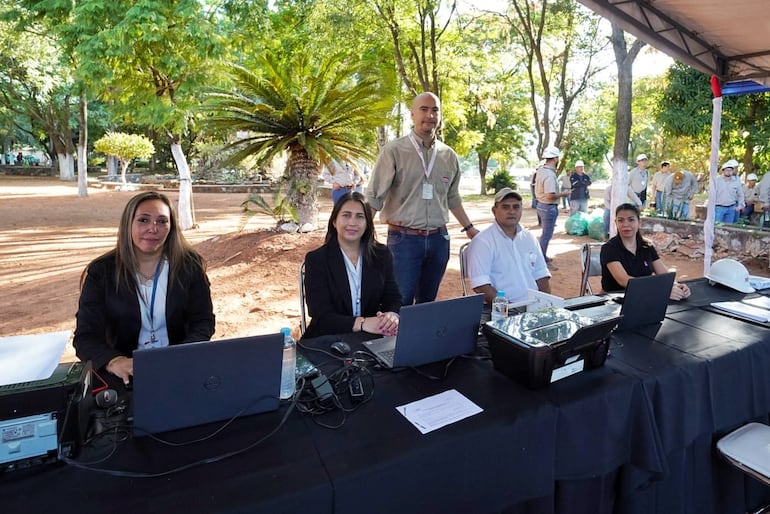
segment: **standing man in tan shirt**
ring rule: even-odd
[[[426,92],[415,97],[411,110],[413,132],[391,142],[383,148],[375,165],[366,192],[368,203],[375,210],[380,212],[380,220],[388,225],[387,245],[393,254],[397,281],[401,292],[403,305],[434,301],[449,258],[449,235],[446,227],[450,210],[470,239],[477,234],[462,205],[459,189],[460,173],[458,158],[454,151],[436,138],[436,132],[441,120],[441,106],[439,98],[432,93]]]

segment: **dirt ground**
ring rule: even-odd
[[[78,198],[76,184],[49,179],[0,176],[0,304],[3,314],[0,320],[0,336],[27,334],[74,329],[81,273],[88,262],[114,246],[116,230],[122,209],[134,192],[119,192],[90,188],[88,198]],[[297,336],[299,327],[298,269],[306,253],[322,244],[326,228],[307,234],[282,234],[272,231],[274,221],[266,216],[245,216],[240,206],[246,194],[198,193],[193,197],[197,228],[184,233],[207,260],[216,317],[215,339],[279,331],[282,326],[290,326]],[[590,238],[566,235],[562,226],[567,217],[563,211],[549,251],[557,268],[551,281],[553,293],[568,298],[578,294],[580,278],[579,246]],[[452,217],[449,229],[452,236],[450,262],[439,292],[440,299],[462,295],[459,273],[458,249],[467,240]],[[683,280],[703,276],[702,263],[676,254],[663,254],[664,261]],[[490,201],[466,202],[465,207],[476,226],[482,228],[491,222]],[[522,223],[538,235],[534,210],[526,208]],[[321,200],[321,225],[325,227],[331,207],[331,200],[324,196]],[[74,353],[69,345],[62,360],[74,360]],[[385,226],[378,225],[379,241],[385,241]],[[176,203],[178,193],[168,190],[167,195]]]

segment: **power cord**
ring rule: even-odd
[[[218,462],[234,456],[242,454],[253,449],[277,433],[297,406],[300,391],[305,388],[304,379],[300,379],[299,389],[295,393],[291,400],[289,407],[281,418],[278,424],[265,435],[250,444],[240,449],[196,461],[180,466],[156,473],[147,473],[117,470],[93,467],[93,463],[82,463],[66,457],[63,461],[74,467],[112,476],[128,478],[154,478],[167,476],[202,465]],[[218,433],[240,415],[240,412],[213,433],[206,437],[180,444],[174,443],[153,438],[159,442],[176,446],[203,441]],[[102,462],[111,456],[117,448],[117,440],[116,447],[109,456],[97,462]]]

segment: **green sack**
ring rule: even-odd
[[[603,241],[606,235],[604,221],[603,217],[596,217],[592,218],[588,225],[588,234],[591,238],[596,240]]]
[[[569,217],[565,223],[565,229],[567,234],[574,235],[586,235],[588,228],[588,221],[583,212],[578,212],[573,215]]]

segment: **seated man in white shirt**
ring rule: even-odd
[[[471,241],[466,253],[466,260],[471,287],[478,293],[484,293],[485,303],[490,304],[500,289],[511,303],[527,299],[527,289],[536,289],[550,294],[550,274],[538,242],[533,234],[519,224],[522,213],[522,197],[510,188],[504,188],[495,195],[495,201],[492,211],[495,218],[495,222],[475,236]]]

